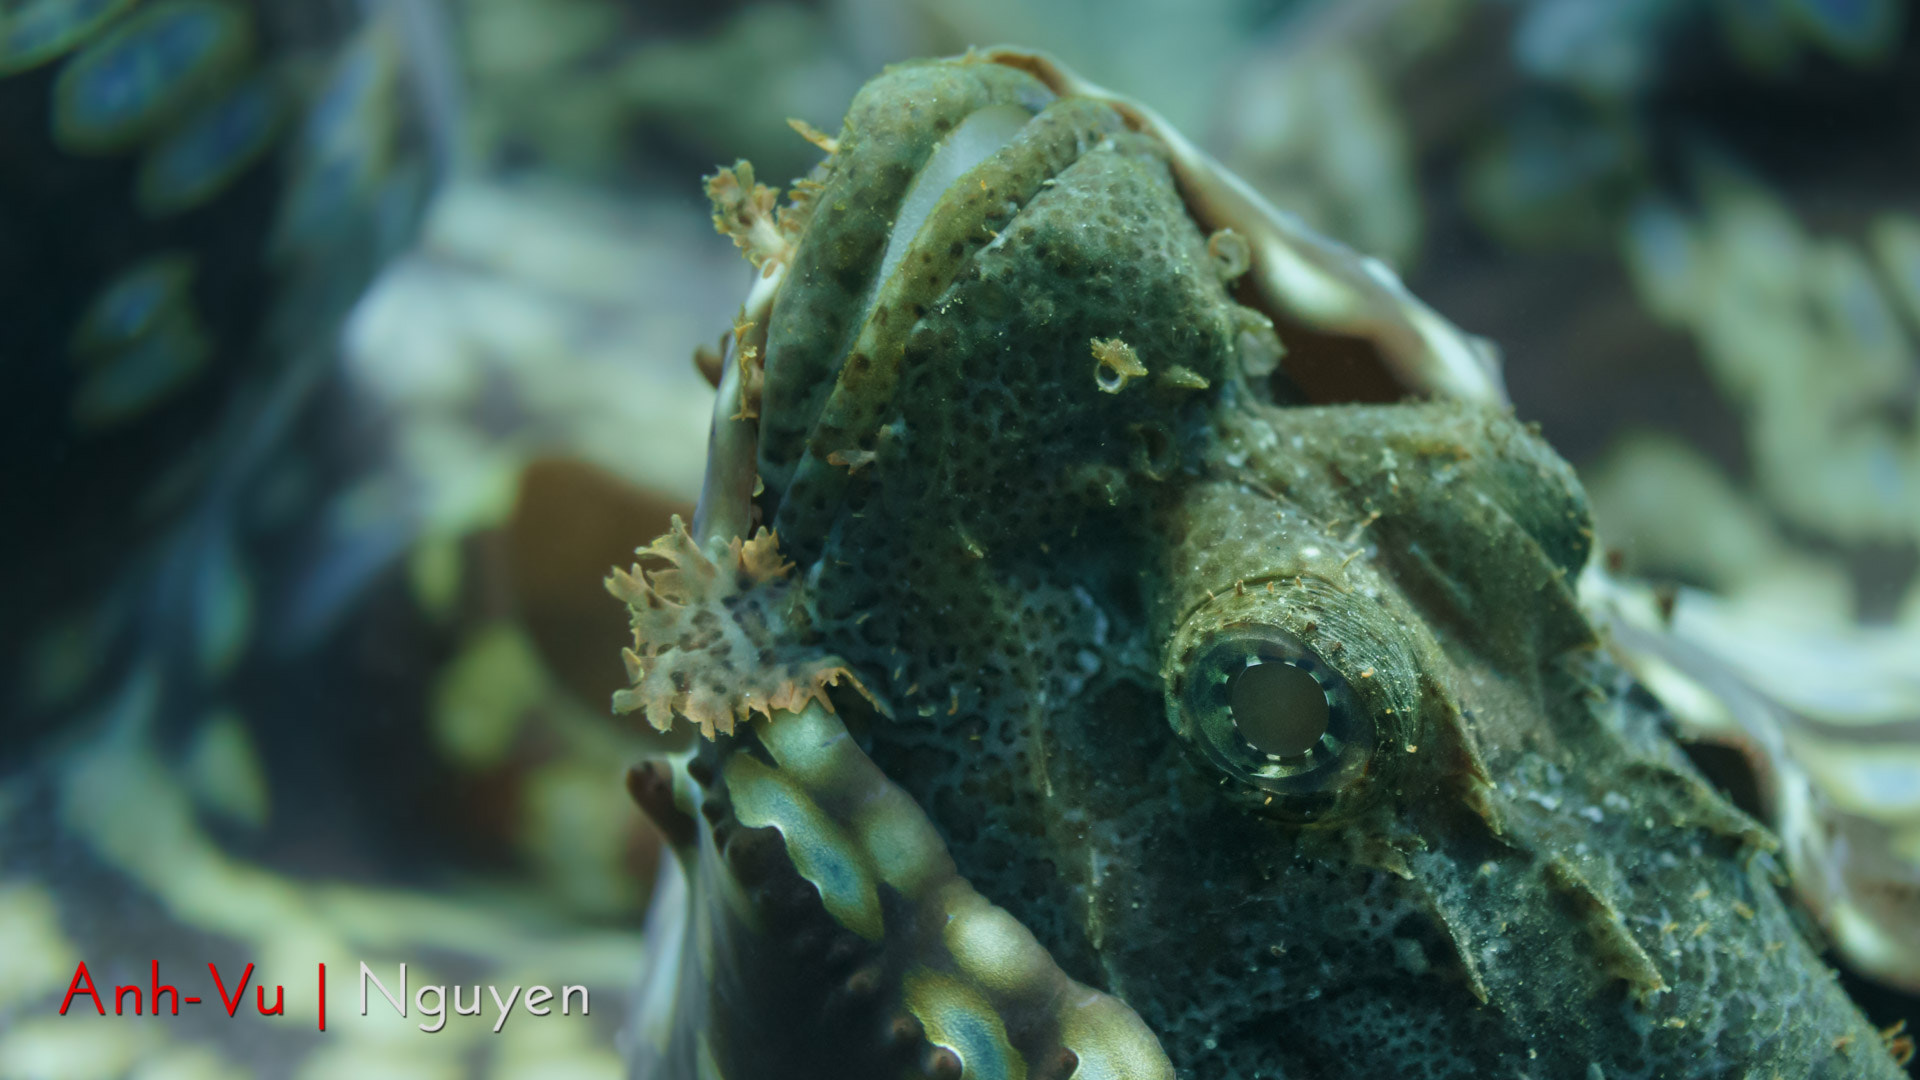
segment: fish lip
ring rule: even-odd
[[[774,302],[789,270],[783,263],[756,280],[742,307],[743,332],[731,335],[714,404],[709,436],[708,463],[690,532],[703,548],[712,540],[748,536],[752,527],[755,490],[758,479],[758,425],[738,410],[742,389],[743,372],[740,358],[744,350],[753,349],[755,354],[764,358],[768,323]]]

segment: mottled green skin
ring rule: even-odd
[[[1106,927],[1101,959],[1112,989],[1137,1006],[1195,1076],[1309,1075],[1578,1076],[1597,1063],[1605,1076],[1898,1075],[1796,927],[1769,880],[1765,836],[1705,786],[1662,731],[1658,711],[1597,650],[1565,584],[1586,557],[1587,515],[1570,469],[1508,418],[1445,406],[1274,408],[1244,405],[1221,411],[1217,446],[1171,507],[1157,549],[1174,594],[1267,578],[1280,583],[1266,613],[1289,630],[1317,620],[1310,645],[1351,680],[1400,684],[1413,708],[1375,719],[1382,736],[1366,776],[1315,826],[1262,819],[1198,776],[1144,717],[1128,725],[1138,735],[1119,753],[1099,720],[1063,725],[1054,799],[1099,806],[1103,847],[1134,852],[1151,873],[1117,876],[1088,905]],[[1164,776],[1162,784],[1116,784],[1110,773],[1131,759],[1134,776]],[[1406,878],[1385,872],[1390,849],[1405,857]],[[1666,991],[1647,994],[1649,961]],[[1372,634],[1377,645],[1332,650]],[[1492,788],[1475,780],[1477,755]]]
[[[1242,373],[1245,314],[1232,300],[1154,145],[1075,103],[1082,136],[1069,154],[1045,152],[1040,122],[951,192],[878,300],[887,325],[861,338],[845,305],[872,273],[901,177],[982,93],[1046,96],[1006,68],[946,63],[893,69],[862,92],[771,323],[761,509],[799,565],[797,595],[816,645],[845,659],[894,714],[849,721],[869,757],[931,817],[965,880],[1028,927],[1069,976],[1122,998],[1151,1026],[1181,1077],[1892,1077],[1898,1073],[1779,899],[1766,834],[1707,787],[1665,733],[1659,709],[1605,658],[1571,591],[1592,540],[1585,499],[1566,464],[1509,417],[1458,405],[1308,405],[1287,380]],[[1275,798],[1227,777],[1178,734],[1186,647],[1238,619],[1289,630],[1356,689],[1372,753],[1359,777],[1338,791]],[[1089,340],[1119,336],[1152,372],[1111,394],[1098,385]],[[736,982],[715,998],[725,1031],[779,1029],[787,1016]],[[991,188],[1004,208],[983,227],[960,201]],[[883,115],[892,123],[884,168],[864,155]],[[834,1061],[787,1060],[789,1074],[837,1075]],[[1194,390],[1156,377],[1178,364],[1209,382]],[[704,750],[710,767],[753,743],[745,737]],[[826,459],[855,449],[876,455],[854,472]],[[868,1060],[856,1030],[839,1039],[847,1060]]]

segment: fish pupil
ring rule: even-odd
[[[1309,671],[1286,662],[1252,662],[1232,679],[1227,701],[1237,730],[1246,741],[1263,753],[1282,758],[1297,758],[1313,750],[1327,732],[1332,714],[1325,690]]]

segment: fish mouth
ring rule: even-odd
[[[831,427],[835,401],[870,393],[884,399],[890,384],[866,376],[889,370],[918,315],[908,309],[924,309],[981,238],[969,237],[950,255],[940,221],[954,214],[969,181],[980,181],[982,165],[1015,152],[1007,149],[1028,135],[1032,120],[1056,102],[1053,94],[1030,76],[996,64],[938,61],[899,65],[868,84],[850,107],[845,131],[821,170],[785,282],[766,306],[763,359],[766,381],[758,433],[757,466],[766,486],[763,499],[769,521],[777,521],[781,504],[806,461],[858,449],[822,432],[823,423]],[[928,247],[939,233],[938,252]]]
[[[861,92],[807,200],[805,223],[778,284],[749,309],[744,365],[758,364],[765,381],[754,439],[762,519],[793,536],[803,552],[819,506],[835,504],[848,472],[871,459],[886,401],[895,392],[906,337],[981,247],[997,245],[1034,191],[1116,134],[1150,142],[1167,163],[1187,213],[1201,232],[1233,241],[1220,257],[1238,265],[1236,297],[1271,338],[1275,324],[1285,330],[1286,346],[1271,351],[1315,402],[1395,399],[1410,395],[1501,405],[1507,401],[1491,345],[1458,329],[1411,295],[1387,267],[1327,240],[1276,209],[1145,107],[1087,82],[1042,53],[1000,48],[891,69]],[[982,209],[975,187],[1006,203]],[[1054,145],[1063,129],[1073,134],[1066,154]]]

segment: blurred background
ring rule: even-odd
[[[754,273],[709,222],[699,177],[744,157],[769,184],[805,174],[820,156],[787,118],[833,132],[857,86],[887,62],[1007,41],[1048,50],[1093,80],[1148,103],[1286,210],[1393,267],[1439,312],[1500,345],[1514,402],[1580,470],[1599,513],[1618,618],[1657,640],[1637,660],[1712,774],[1789,837],[1811,916],[1878,1024],[1920,1014],[1920,427],[1920,22],[1901,0],[840,0],[695,5],[642,0],[0,0],[0,507],[0,1077],[616,1077],[621,998],[636,973],[657,845],[619,783],[653,738],[609,717],[626,617],[598,581],[697,495],[712,397],[691,359],[725,331]],[[313,1027],[311,978],[321,960],[335,973],[407,962],[417,983],[590,983],[592,1023],[510,1023],[498,1038],[469,1018],[427,1038],[398,1021]],[[100,985],[144,982],[156,957],[166,978],[249,963],[289,992],[282,1020],[186,1014],[159,1024],[54,1013],[80,959]],[[1717,676],[1675,661],[1660,640],[1713,652]]]

